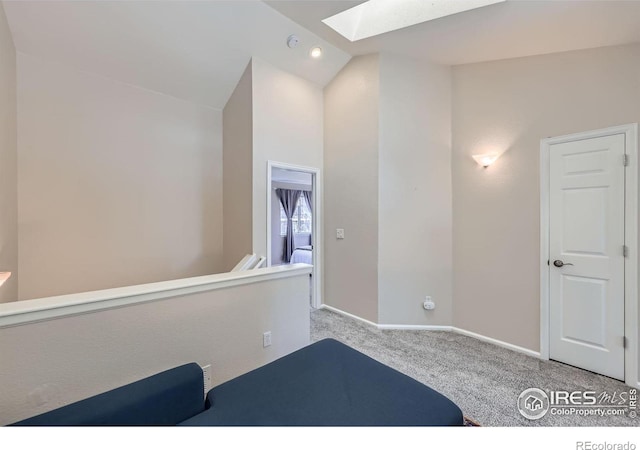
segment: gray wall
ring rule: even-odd
[[[222,252],[222,112],[162,94],[125,84],[18,52],[18,186],[20,299],[25,299],[124,286],[221,272]]]
[[[325,187],[326,210],[325,222],[326,244],[326,304],[377,323],[388,325],[450,325],[452,321],[451,142],[451,68],[416,61],[406,57],[384,53],[354,58],[325,89]],[[437,305],[434,311],[425,311],[422,306],[425,295],[430,295]],[[336,228],[345,228],[345,240],[335,239]]]
[[[253,196],[252,192],[253,174],[253,140],[252,65],[250,61],[244,73],[223,111],[223,244],[224,254],[223,271],[231,270],[246,254],[252,253],[252,224]]]
[[[540,140],[544,138],[640,121],[640,44],[570,52],[453,67],[453,221],[454,281],[454,326],[534,350],[539,350],[539,232],[539,156]],[[470,156],[492,151],[505,152],[488,170],[480,167]]]
[[[379,99],[380,83],[378,54],[353,58],[324,90],[324,157],[325,207],[324,212],[325,252],[324,303],[373,322],[378,322],[378,197]],[[344,228],[345,240],[336,240],[336,228]]]
[[[451,68],[384,53],[380,57],[380,106],[379,191],[379,265],[378,269],[379,291],[379,323],[410,325],[450,325],[452,320],[452,207],[451,180]],[[422,305],[426,294],[436,303],[436,309],[427,312]]]
[[[226,270],[231,269],[246,253],[255,253],[260,256],[266,256],[267,232],[266,196],[267,192],[267,161],[273,161],[322,169],[322,91],[319,86],[276,68],[261,60],[253,58],[223,112],[224,213],[224,249]],[[277,202],[272,201],[272,212],[276,210]]]
[[[267,183],[267,172],[268,160],[307,167],[322,169],[323,161],[323,92],[321,87],[277,68],[264,61],[254,58],[252,62],[253,94],[253,251],[260,256],[266,256],[267,240],[267,226],[266,201],[268,188]]]
[[[0,288],[0,303],[18,300],[18,240],[17,217],[17,126],[16,73],[16,55],[10,31],[7,23],[2,4],[0,4],[0,272],[11,271],[13,276]]]

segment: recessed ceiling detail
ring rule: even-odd
[[[497,3],[505,2],[506,0],[369,0],[364,3],[324,19],[323,22],[352,42],[432,20]]]

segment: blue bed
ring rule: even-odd
[[[206,402],[203,396],[203,380],[201,367],[194,363],[183,365],[112,390],[19,422],[13,425],[26,426],[182,425],[187,426],[446,426],[463,424],[463,417],[459,408],[445,396],[409,377],[333,339],[325,339],[220,385],[208,392]]]
[[[441,394],[417,381],[333,339],[325,339],[212,389],[207,396],[211,406],[208,410],[182,423],[181,425],[262,426],[443,426],[464,424],[462,412],[453,402]]]

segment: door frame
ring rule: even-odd
[[[313,211],[312,212],[312,260],[313,264],[312,275],[312,298],[311,307],[318,309],[322,304],[322,211],[323,207],[322,202],[322,183],[321,170],[317,168],[296,165],[269,160],[267,162],[267,199],[266,224],[267,234],[266,238],[267,250],[266,248],[267,267],[271,267],[272,251],[271,227],[272,213],[271,215],[272,200],[272,170],[276,168],[301,172],[312,174]]]
[[[550,299],[550,267],[547,263],[550,259],[549,245],[550,225],[549,209],[550,205],[550,151],[551,145],[618,134],[625,134],[625,151],[628,163],[625,178],[625,242],[620,244],[628,247],[628,255],[625,259],[624,280],[624,298],[625,317],[624,321],[626,344],[624,352],[625,362],[625,383],[636,388],[640,386],[640,378],[638,372],[638,341],[639,337],[638,330],[638,200],[638,123],[634,123],[608,128],[543,139],[540,145],[540,358],[549,360],[550,333],[549,329]]]

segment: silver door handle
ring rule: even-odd
[[[570,265],[573,266],[573,264],[571,263],[565,263],[561,260],[555,260],[553,263],[554,266],[560,268],[566,265]]]

